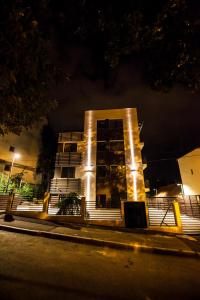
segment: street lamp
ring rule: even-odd
[[[14,165],[15,160],[19,158],[20,158],[20,154],[18,153],[14,153],[12,161],[10,170],[7,183],[6,192],[7,192],[9,184],[10,178],[12,174],[12,170]]]
[[[11,211],[12,209],[13,200],[14,194],[12,194],[9,198],[7,205],[6,210],[4,217],[4,221],[9,222],[13,221],[14,219]],[[7,183],[6,192],[7,192],[9,184],[10,178],[12,174],[12,170],[14,165],[15,159],[17,159],[21,156],[20,155],[19,153],[14,153],[13,156],[12,162],[9,174]]]

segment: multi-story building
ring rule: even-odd
[[[12,176],[23,172],[23,181],[34,184],[39,184],[41,181],[41,175],[36,174],[36,170],[39,153],[40,146],[41,142],[41,131],[46,121],[42,121],[35,125],[32,129],[28,130],[23,129],[19,136],[13,133],[9,133],[4,136],[0,136],[0,180],[3,178],[8,178],[10,173]],[[16,154],[19,154],[18,158],[14,158]]]
[[[56,204],[58,203],[60,196],[68,194],[73,191],[79,195],[84,195],[82,181],[82,168],[83,146],[84,143],[83,138],[83,132],[65,132],[63,133],[59,133],[58,138],[58,143],[56,156],[55,163],[54,177],[51,181],[50,190],[51,196],[51,200],[49,209],[49,213],[54,214],[57,212],[58,208],[56,208]]]
[[[200,148],[197,148],[179,158],[178,161],[179,168],[182,181],[182,192],[183,194],[188,196],[189,195],[200,195]]]
[[[123,218],[122,203],[127,202],[141,202],[145,203],[145,191],[141,150],[143,145],[140,141],[139,136],[139,129],[137,116],[137,112],[135,108],[127,108],[123,109],[99,110],[86,111],[85,116],[84,133],[74,132],[60,133],[58,141],[58,151],[56,155],[56,159],[54,177],[51,182],[51,186],[50,191],[51,195],[50,208],[49,213],[54,213],[58,210],[55,206],[59,199],[60,195],[66,194],[70,192],[75,192],[85,197],[86,205],[86,213],[85,217],[92,222],[103,221],[113,221],[120,224]]]

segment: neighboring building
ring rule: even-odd
[[[51,202],[49,208],[49,213],[56,213],[58,209],[55,208],[55,204],[57,204],[59,199],[61,195],[65,195],[71,192],[74,192],[80,195],[84,194],[82,185],[81,178],[83,174],[82,169],[82,163],[83,141],[83,133],[79,132],[67,132],[63,133],[60,133],[58,137],[58,144],[55,163],[54,177],[51,181],[50,191],[51,195]]]
[[[154,197],[180,197],[178,198],[182,197],[182,192],[181,185],[179,184],[173,183],[175,184],[172,184],[165,186],[160,187],[156,189],[154,189],[155,195],[154,193]]]
[[[200,195],[200,148],[197,148],[192,151],[179,158],[178,161],[182,183],[183,194],[186,195]]]
[[[86,197],[86,218],[92,220],[120,221],[122,217],[121,204],[122,201],[128,201],[145,202],[145,191],[141,150],[143,146],[139,138],[139,129],[137,116],[137,112],[135,108],[126,108],[125,109],[97,110],[85,111],[85,117],[84,132],[67,132],[59,134],[58,145],[58,151],[56,158],[54,178],[52,180],[50,189],[51,197],[49,213],[55,214],[58,210],[55,206],[61,195],[71,192],[75,192]]]
[[[38,157],[40,145],[41,128],[45,124],[43,122],[36,125],[30,130],[23,130],[19,136],[15,134],[10,133],[4,136],[0,136],[0,175],[4,177],[8,177],[11,169],[13,159],[15,154],[17,153],[20,155],[18,159],[15,159],[12,169],[12,175],[19,173],[24,173],[23,180],[26,182],[35,184],[40,182],[40,176],[36,175],[36,168]]]

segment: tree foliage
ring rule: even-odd
[[[79,215],[81,212],[81,199],[77,193],[73,192],[72,192],[67,195],[62,197],[61,198],[57,204],[58,205],[56,205],[59,209],[57,213],[57,215]]]
[[[34,122],[38,120],[48,112],[55,104],[51,99],[45,98],[45,92],[55,80],[57,72],[50,58],[51,45],[41,20],[41,13],[46,11],[48,2],[46,1],[2,0],[0,2],[0,94],[0,135],[9,131],[19,133],[23,127],[28,127]]]
[[[150,1],[142,0],[138,1],[124,0],[117,1],[113,0],[107,1],[75,0],[59,2],[52,0],[51,4],[53,8],[54,23],[59,41],[74,42],[89,46],[93,53],[96,63],[104,67],[104,69],[111,70],[116,68],[124,58],[132,58],[139,59],[143,62],[144,68],[144,76],[151,87],[160,90],[167,90],[176,83],[180,83],[194,91],[199,91],[200,87],[200,18],[198,12],[196,13],[195,1],[191,0],[158,0]]]
[[[94,79],[103,76],[105,80],[108,73],[115,71],[122,61],[131,59],[140,60],[144,67],[144,77],[151,87],[160,90],[167,90],[175,84],[179,82],[193,91],[200,91],[200,22],[199,11],[195,5],[195,0],[156,0],[152,1],[142,0],[138,1],[126,0],[95,0],[44,0],[40,1],[22,0],[0,0],[0,108],[0,134],[10,131],[17,133],[24,127],[29,127],[32,123],[48,113],[55,103],[50,99],[45,97],[45,93],[58,78],[59,73],[55,66],[55,58],[52,54],[55,48],[64,51],[66,45],[75,44],[88,47],[92,53],[94,66],[89,70],[88,66],[84,68],[84,75]]]
[[[55,160],[57,145],[57,137],[50,125],[46,124],[43,128],[41,134],[41,142],[40,151],[37,164],[37,170],[36,168],[37,173],[41,173],[42,175],[42,184],[43,192],[47,190],[48,189],[48,185],[50,182],[50,180],[53,176],[53,172],[54,168]]]

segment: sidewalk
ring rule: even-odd
[[[173,255],[184,256],[200,258],[200,238],[191,236],[170,234],[140,230],[114,230],[95,226],[85,226],[73,224],[60,224],[43,220],[28,218],[14,216],[15,220],[11,222],[5,222],[3,218],[5,216],[0,214],[0,230],[5,230],[20,233],[34,235],[49,238],[69,241],[73,242],[93,245],[125,250],[137,251]]]

